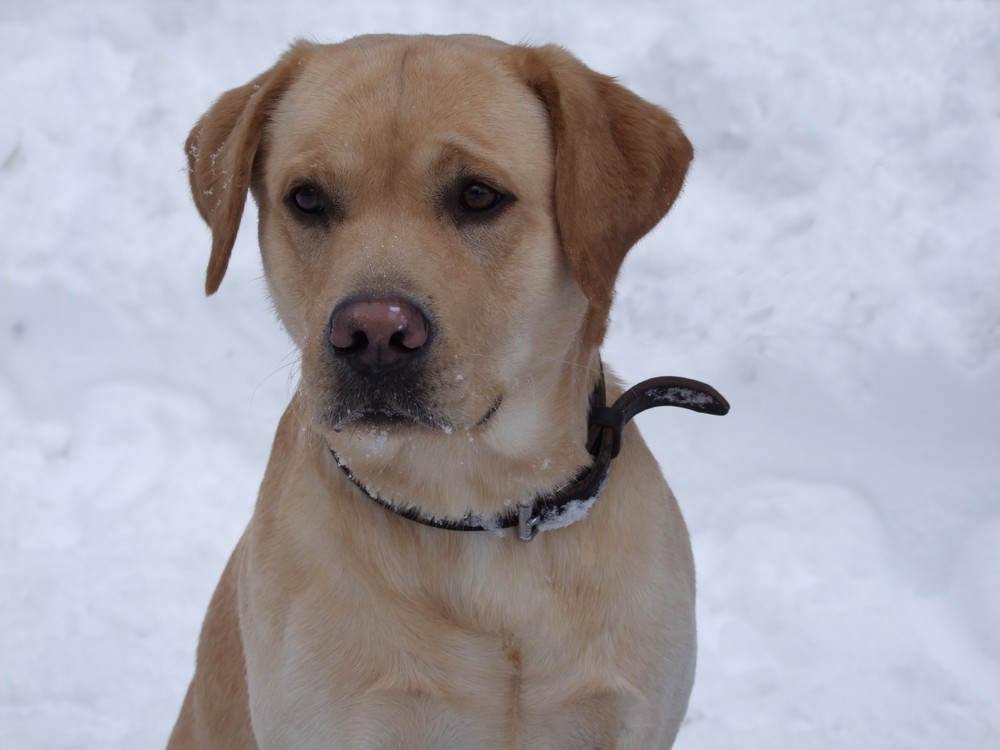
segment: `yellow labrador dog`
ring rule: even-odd
[[[665,403],[721,413],[725,403],[709,388],[675,378],[626,394],[604,374],[599,356],[617,272],[628,249],[665,215],[679,193],[693,150],[672,117],[555,47],[510,46],[487,38],[370,36],[330,46],[298,42],[267,72],[222,96],[193,129],[187,144],[194,201],[213,234],[206,291],[215,292],[223,278],[249,191],[257,203],[264,270],[277,313],[301,354],[301,382],[278,427],[255,513],[224,572],[204,622],[194,673],[169,748],[322,748],[326,749],[669,748],[685,713],[695,665],[694,574],[686,525],[653,457],[628,419],[642,408]]]

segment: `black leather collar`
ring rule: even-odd
[[[729,403],[713,387],[699,381],[673,376],[664,376],[645,380],[624,392],[610,407],[606,405],[605,385],[602,367],[601,376],[591,395],[588,422],[587,449],[593,457],[592,464],[583,468],[570,484],[552,493],[537,496],[531,504],[523,504],[508,512],[490,517],[482,517],[470,514],[460,519],[435,518],[422,513],[416,505],[402,506],[384,499],[358,479],[335,451],[330,450],[341,469],[350,480],[370,498],[387,509],[414,522],[440,529],[455,531],[494,531],[517,527],[520,540],[531,541],[537,532],[566,526],[583,517],[602,493],[607,480],[611,462],[619,453],[625,425],[637,414],[654,407],[673,406],[708,414],[725,415],[729,410]]]

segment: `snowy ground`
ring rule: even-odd
[[[294,383],[294,354],[268,312],[252,230],[244,233],[219,296],[200,296],[209,238],[188,198],[181,143],[214,96],[264,70],[296,35],[332,41],[367,31],[483,32],[507,41],[558,42],[676,114],[698,149],[697,165],[673,214],[629,257],[605,357],[629,381],[672,372],[715,384],[734,404],[725,420],[654,411],[639,420],[676,489],[691,528],[699,571],[700,660],[697,684],[678,748],[918,748],[1000,748],[1000,44],[1000,4],[994,0],[687,2],[537,4],[258,2],[174,0],[59,2],[0,3],[0,506],[0,748],[137,748],[163,745],[189,678],[200,619],[224,560],[248,518],[276,421]]]

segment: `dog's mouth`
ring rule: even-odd
[[[347,408],[331,415],[330,423],[334,432],[340,432],[349,426],[356,425],[378,429],[386,429],[396,427],[421,427],[434,430],[439,429],[446,431],[451,429],[449,425],[441,420],[429,414],[421,412],[413,413],[382,408],[360,409],[353,409]]]
[[[473,387],[462,377],[459,381],[463,387],[450,387],[450,378],[441,376],[425,364],[421,367],[404,369],[365,377],[335,366],[322,372],[318,381],[309,389],[314,398],[320,423],[338,433],[348,428],[398,432],[417,430],[448,434],[482,429],[490,424],[501,407],[504,398],[498,393],[486,403]],[[449,386],[442,385],[442,380],[449,381]]]
[[[340,432],[350,426],[361,426],[366,428],[382,430],[417,427],[450,434],[457,429],[454,422],[417,405],[385,403],[376,399],[364,404],[346,405],[328,412],[326,420],[335,432]],[[477,429],[485,427],[493,418],[502,405],[502,397],[497,397],[484,414],[472,426]]]

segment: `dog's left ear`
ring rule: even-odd
[[[566,51],[553,45],[535,48],[516,48],[521,75],[544,103],[554,131],[556,168],[555,211],[563,249],[573,273],[590,303],[586,335],[592,343],[599,343],[604,335],[618,272],[628,250],[665,215],[680,192],[694,150],[671,115],[619,85],[611,78],[592,71]]]
[[[310,44],[306,42],[296,42],[285,54],[276,65],[247,84],[224,93],[193,128],[186,142],[192,196],[200,214],[213,232],[212,249],[206,277],[206,293],[210,295],[217,290],[225,274],[241,220],[251,179],[254,161],[265,124],[276,101],[293,79]]]

